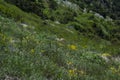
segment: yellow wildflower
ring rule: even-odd
[[[73,63],[71,62],[66,63],[69,65],[70,65]]]
[[[31,49],[31,53],[34,53],[36,51],[33,49]]]
[[[112,56],[108,53],[103,53],[102,56],[105,57],[110,57]]]
[[[110,70],[114,73],[118,72],[117,71],[117,69],[113,67],[111,67]]]
[[[77,46],[73,45],[70,45],[69,48],[73,50],[77,50]]]
[[[69,75],[72,76],[76,76],[77,74],[77,69],[75,68],[73,69],[68,70]]]
[[[74,76],[75,74],[75,70],[72,69],[68,71],[70,76]]]

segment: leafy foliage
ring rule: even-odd
[[[59,6],[55,0],[52,0],[48,1],[50,0],[47,1],[41,0],[37,2],[35,1],[20,0],[15,0],[13,1],[9,0],[5,0],[8,2],[14,4],[19,7],[23,10],[27,12],[35,13],[36,14],[42,18],[43,19],[49,19],[55,21],[56,20],[61,22],[62,23],[68,23],[69,21],[73,21],[73,18],[77,15],[75,11],[66,7],[62,6]]]
[[[118,80],[120,77],[120,64],[119,59],[120,47],[119,43],[120,39],[119,33],[120,27],[112,21],[108,21],[107,19],[101,18],[97,16],[93,13],[81,13],[81,11],[77,11],[62,5],[57,6],[56,4],[52,5],[52,3],[44,2],[47,1],[52,2],[49,0],[29,0],[31,1],[25,0],[8,0],[9,1],[18,5],[21,9],[11,4],[7,3],[3,1],[0,1],[0,57],[0,79],[15,79],[20,80],[18,79],[25,80],[47,80],[45,79],[52,80]],[[32,6],[34,7],[42,5],[44,6],[40,8],[42,12],[42,19],[34,13],[30,13],[34,9],[29,6],[25,7],[20,3],[28,1],[28,4],[37,4]],[[22,11],[22,6],[26,9],[33,9],[28,11],[29,13]],[[17,1],[21,4],[19,4],[15,1]],[[27,5],[25,2],[24,5]],[[14,19],[12,20],[8,18]]]
[[[114,19],[119,20],[120,19],[119,14],[120,8],[119,7],[120,1],[118,0],[95,0],[97,1],[89,0],[68,0],[75,3],[79,5],[82,9],[86,8],[89,10],[87,11],[92,10],[99,13],[104,16],[104,17],[109,16]]]
[[[8,0],[8,1],[6,0],[8,2],[16,5],[16,6],[20,7],[23,10],[28,12],[31,12],[36,14],[42,17],[43,19],[46,19],[47,16],[43,13],[43,11],[45,9],[45,7],[49,7],[50,9],[55,9],[56,6],[57,5],[54,0],[49,1],[49,4],[44,5],[44,3],[47,1],[41,0],[40,1],[35,1],[36,0],[28,1],[28,0],[14,0],[12,1],[12,0]],[[55,4],[56,4],[56,5]]]
[[[117,30],[119,29],[119,26],[115,25],[114,23],[110,23],[110,22],[95,16],[95,15],[90,13],[86,13],[84,14],[83,14],[75,18],[75,21],[72,22],[67,25],[72,26],[81,33],[88,36],[89,37],[94,37],[95,35],[100,37],[104,39],[110,40],[111,41],[115,38],[117,38],[119,41],[119,35],[115,36],[115,35],[120,32],[116,31],[116,33],[114,33],[114,30]]]
[[[0,24],[0,40],[1,38],[0,45],[0,50],[1,48],[0,57],[0,78],[3,79],[11,78],[14,79],[26,79],[30,80],[37,79],[35,80],[43,79],[41,80],[50,79],[54,80],[58,79],[71,80],[76,79],[81,79],[90,80],[88,79],[96,80],[107,79],[107,80],[120,78],[119,77],[119,73],[120,69],[119,68],[120,64],[110,59],[107,59],[111,61],[107,62],[103,57],[102,59],[102,55],[103,55],[107,57],[105,54],[111,55],[108,53],[103,53],[104,51],[106,52],[107,50],[100,49],[100,53],[97,49],[102,48],[98,45],[106,46],[106,44],[100,42],[99,44],[94,43],[94,41],[89,43],[88,41],[93,41],[91,40],[85,41],[85,37],[79,36],[83,39],[79,39],[79,43],[77,42],[75,43],[71,41],[64,38],[64,40],[59,38],[58,35],[41,32],[36,30],[35,27],[28,25],[29,26],[21,25],[21,26],[13,21],[6,18],[0,16],[0,20],[2,24]],[[94,50],[91,48],[95,48]]]

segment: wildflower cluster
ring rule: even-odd
[[[120,75],[120,66],[117,68],[116,68],[112,66],[111,68],[110,66],[110,69],[112,73]]]
[[[86,75],[85,71],[83,70],[79,70],[75,68],[74,69],[70,69],[69,68],[68,73],[71,77],[75,76],[74,77],[78,75],[82,75],[82,76]]]
[[[76,70],[75,69],[72,69],[68,70],[69,75],[71,76],[75,76],[76,74]]]
[[[68,47],[72,50],[77,50],[77,46],[72,44],[73,45],[68,45]]]

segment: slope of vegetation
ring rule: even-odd
[[[21,10],[22,8],[21,9],[11,4],[7,3],[3,1],[0,1],[0,57],[0,79],[3,80],[59,80],[119,80],[120,78],[120,65],[119,58],[120,48],[119,41],[120,43],[119,29],[119,25],[117,25],[113,22],[107,21],[104,19],[99,18],[99,17],[94,15],[94,13],[81,13],[81,10],[77,13],[75,11],[64,6],[60,6],[54,9],[52,13],[46,15],[44,16],[48,18],[45,18],[40,15],[29,12],[25,12]],[[72,17],[73,20],[69,19],[65,18],[66,16],[69,18],[74,12],[77,14]],[[43,8],[49,10],[47,9],[49,8],[50,10],[50,6],[46,8]],[[52,19],[48,16],[53,16],[53,18]],[[28,1],[26,0],[20,0],[23,1]],[[45,1],[44,4],[41,4],[45,6]],[[55,12],[57,13],[53,15],[51,14],[56,13]],[[70,12],[72,13],[68,14],[66,14]],[[64,21],[68,21],[66,22],[64,24]],[[18,0],[14,0],[12,1],[16,1]],[[60,13],[59,15],[56,14]],[[39,3],[34,3],[37,4]],[[46,10],[45,11],[46,14]]]
[[[88,10],[86,11],[92,10],[99,13],[105,17],[107,16],[111,17],[111,18],[116,20],[120,20],[120,13],[119,15],[120,11],[120,7],[119,9],[120,5],[119,6],[120,2],[119,0],[94,0],[96,1],[90,0],[67,0],[73,2],[79,5],[82,9],[86,8]]]
[[[25,15],[25,13],[17,8],[17,7],[14,6],[4,2],[2,2],[3,4],[1,6],[2,9],[1,10],[2,12],[8,15],[8,14],[12,17],[16,19],[18,19],[18,21],[26,22],[31,24],[39,27],[39,25],[43,24],[42,26],[47,23],[48,24],[49,24],[51,20],[55,22],[62,23],[63,25],[63,26],[68,23],[68,27],[71,26],[81,32],[86,34],[87,33],[94,36],[98,36],[105,39],[109,40],[113,42],[119,42],[120,38],[120,33],[119,29],[120,29],[119,25],[115,24],[114,21],[110,21],[109,19],[105,18],[105,19],[100,16],[101,15],[94,13],[96,12],[82,13],[80,9],[80,8],[76,6],[78,8],[77,10],[66,6],[71,6],[66,2],[62,3],[62,2],[58,4],[54,0],[52,1],[38,1],[39,2],[34,1],[20,0],[22,1],[16,0],[13,1],[11,0],[9,2],[16,5],[17,6],[21,8],[21,9],[30,13],[34,13],[38,15],[38,16],[35,15],[29,18],[30,15]],[[41,18],[46,21],[42,23],[41,24],[41,20],[39,18],[42,17]],[[74,5],[75,4],[70,3],[68,3],[72,5],[73,7]],[[8,6],[10,9],[5,10]],[[69,25],[71,22],[72,22],[72,25]],[[13,13],[15,12],[20,12],[18,13]],[[21,18],[16,18],[19,17]],[[15,9],[13,8],[15,7]],[[34,8],[35,6],[35,10]],[[36,11],[38,12],[35,12]],[[22,14],[19,14],[20,13]]]
[[[105,47],[111,44],[103,44],[107,41],[103,41],[98,44],[97,44],[89,39],[85,38],[81,36],[82,39],[79,40],[82,40],[78,43],[77,43],[67,40],[66,39],[62,40],[56,35],[51,34],[43,32],[38,32],[31,26],[20,26],[16,23],[13,21],[6,18],[0,16],[1,23],[0,26],[0,39],[1,37],[0,46],[1,51],[0,54],[0,66],[1,64],[0,71],[0,79],[15,78],[13,79],[31,80],[35,79],[36,80],[44,80],[48,79],[57,80],[55,79],[62,80],[60,79],[67,80],[71,80],[75,79],[76,80],[80,79],[87,80],[99,80],[103,79],[110,80],[118,80],[119,78],[120,64],[112,59],[112,55],[107,51]],[[106,59],[103,58],[108,58],[108,62]]]

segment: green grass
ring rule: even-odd
[[[14,6],[4,2],[0,1],[0,11],[2,12],[0,16],[0,79],[3,80],[7,78],[17,78],[23,80],[44,80],[48,79],[55,80],[119,80],[120,76],[120,64],[119,62],[114,60],[113,58],[115,58],[119,56],[120,50],[120,46],[116,41],[116,39],[119,43],[119,26],[111,23],[112,22],[105,22],[105,21],[95,17],[93,17],[93,14],[80,14],[77,18],[76,16],[75,21],[70,22],[67,24],[58,24],[53,21],[49,20],[45,20],[39,19],[41,18],[35,15],[36,14],[27,13]],[[105,39],[106,37],[105,38],[98,34],[97,30],[94,29],[94,24],[97,24],[96,29],[100,29],[100,30],[105,36],[112,35],[112,39]],[[27,26],[22,25],[24,22]],[[16,12],[18,11],[19,13]],[[64,39],[62,40],[59,39]]]
[[[58,6],[56,10],[50,10],[49,7],[47,5],[48,3],[46,4],[47,8],[46,6],[43,11],[44,12],[45,10],[45,16],[46,14],[49,18],[45,18],[49,20],[43,20],[39,17],[43,17],[41,16],[37,16],[37,15],[32,13],[28,13],[23,11],[19,8],[11,4],[7,3],[4,1],[0,1],[0,9],[1,13],[10,18],[14,18],[17,22],[20,22],[28,24],[32,26],[38,27],[36,29],[40,31],[40,30],[44,31],[46,30],[52,33],[56,34],[60,34],[61,37],[66,35],[66,38],[68,35],[69,37],[69,32],[67,36],[66,29],[67,26],[69,28],[71,26],[76,30],[86,36],[94,37],[98,37],[109,40],[110,41],[114,43],[120,43],[120,39],[119,35],[120,33],[119,31],[120,27],[113,22],[115,21],[109,22],[111,21],[105,21],[105,19],[102,19],[95,16],[94,13],[82,13],[81,11],[77,11],[78,13],[75,11],[71,9],[61,5]],[[58,21],[64,24],[58,25],[54,23],[54,21]],[[51,18],[55,18],[53,19],[55,20],[51,21],[52,19]],[[73,34],[70,33],[72,36]],[[44,6],[45,6],[45,4],[43,4]],[[65,24],[66,22],[68,24]],[[65,29],[64,29],[63,27],[65,27]],[[62,27],[62,30],[61,28]]]
[[[77,41],[71,40],[64,38],[66,40],[62,41],[57,41],[56,38],[62,38],[58,35],[61,33],[57,34],[48,34],[51,32],[46,33],[42,31],[41,32],[28,25],[28,27],[22,26],[21,26],[17,23],[16,23],[12,20],[10,20],[1,16],[0,17],[0,45],[0,66],[0,79],[6,79],[7,77],[16,78],[24,80],[34,80],[32,79],[39,80],[44,80],[48,79],[57,80],[104,80],[118,80],[120,75],[120,63],[111,60],[107,63],[101,56],[103,53],[110,54],[106,48],[111,45],[106,41],[99,40],[99,44],[90,39],[82,36],[78,36],[81,37],[76,39],[78,39]],[[70,33],[68,32],[66,31],[66,33]]]
[[[34,25],[37,26],[41,24],[41,20],[40,17],[39,17],[36,15],[31,13],[27,13],[23,11],[19,8],[14,5],[6,3],[7,2],[1,1],[0,2],[0,13],[3,14],[5,14],[3,15],[10,18],[14,18],[14,20],[20,22],[24,23],[24,22],[30,25]]]

